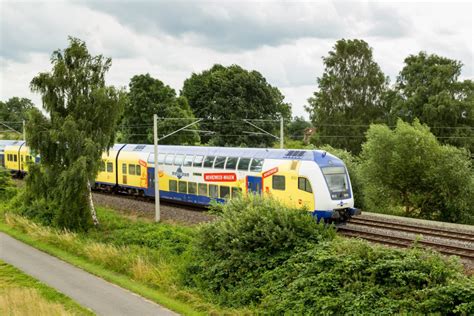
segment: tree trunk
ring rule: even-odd
[[[89,194],[89,204],[91,212],[91,214],[94,226],[98,226],[99,224],[99,223],[94,205],[92,197],[92,195],[90,181],[87,182],[87,183]]]

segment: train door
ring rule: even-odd
[[[247,191],[248,193],[259,194],[260,196],[262,189],[262,177],[247,176]]]
[[[151,196],[155,196],[155,183],[154,168],[148,168],[148,175],[147,173],[148,178],[148,182],[147,195]]]

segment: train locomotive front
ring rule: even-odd
[[[315,169],[311,171],[318,188],[315,191],[315,208],[312,214],[320,220],[322,219],[328,222],[344,222],[352,216],[361,214],[360,210],[354,207],[354,199],[349,175],[346,166],[342,160],[324,151],[313,151]],[[304,168],[301,172],[307,172]]]

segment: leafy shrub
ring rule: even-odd
[[[290,208],[273,199],[251,196],[246,198],[234,199],[222,206],[222,215],[220,219],[212,223],[202,226],[198,232],[194,251],[195,261],[188,269],[187,273],[193,277],[191,283],[212,296],[220,302],[229,305],[238,306],[258,302],[262,295],[259,280],[264,273],[279,266],[293,254],[300,249],[311,247],[320,242],[333,239],[336,233],[333,229],[317,223],[308,212],[298,209]]]
[[[365,204],[372,210],[387,209],[396,207],[404,209],[404,215],[414,217],[470,224],[474,222],[472,199],[474,195],[474,174],[471,160],[466,150],[440,144],[427,126],[423,125],[416,121],[411,125],[399,120],[394,131],[383,125],[372,125],[367,134],[367,142],[363,144],[363,150],[361,154],[360,174],[364,187]]]
[[[16,192],[16,189],[11,179],[11,176],[8,170],[7,171],[4,167],[0,166],[0,200],[7,200],[14,196]]]
[[[266,295],[260,307],[270,314],[315,314],[319,315],[346,314],[382,315],[403,313],[416,314],[435,313],[448,314],[452,313],[469,314],[474,313],[474,280],[466,278],[462,273],[462,267],[458,262],[448,260],[437,254],[418,249],[404,250],[397,250],[379,246],[371,246],[367,242],[346,239],[333,241],[294,255],[282,265],[265,275],[265,285],[263,291]]]

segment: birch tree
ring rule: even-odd
[[[41,93],[43,106],[48,115],[43,115],[37,108],[30,111],[27,126],[27,142],[30,148],[41,155],[41,165],[30,168],[30,175],[27,180],[28,191],[31,196],[31,203],[40,200],[55,206],[52,222],[61,227],[76,230],[87,230],[92,223],[98,224],[91,193],[91,185],[98,171],[101,154],[113,145],[116,128],[124,107],[125,93],[105,84],[105,75],[111,66],[111,59],[101,55],[91,56],[84,41],[69,37],[69,45],[66,49],[53,52],[51,59],[52,68],[50,72],[42,72],[31,80],[31,91]]]

